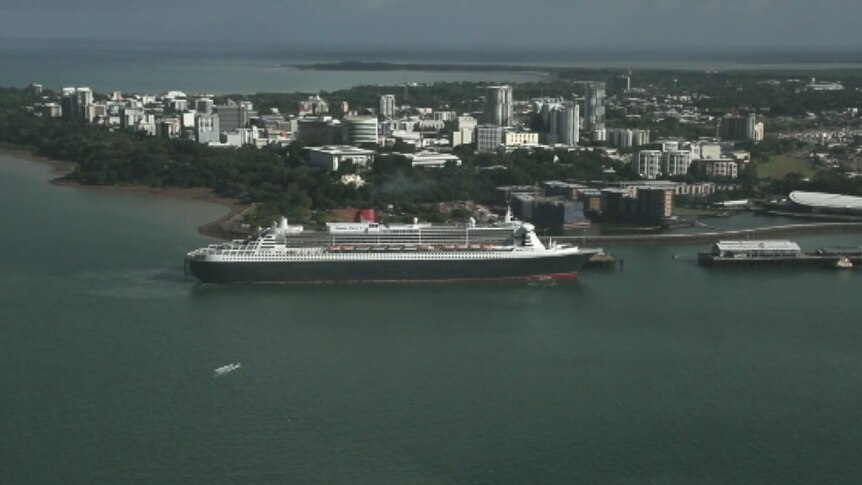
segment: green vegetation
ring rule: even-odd
[[[606,167],[614,168],[620,178],[633,176],[625,165],[593,153],[576,156],[563,151],[556,153],[561,163],[554,163],[554,153],[531,153],[519,151],[506,155],[474,155],[469,147],[457,150],[464,163],[461,167],[450,166],[437,170],[413,169],[407,160],[398,155],[380,155],[371,169],[360,172],[367,184],[359,188],[340,183],[341,176],[354,170],[347,165],[335,174],[307,166],[303,159],[304,147],[298,142],[282,149],[248,147],[237,149],[212,148],[188,140],[151,137],[141,133],[103,128],[35,116],[25,108],[38,100],[19,90],[4,90],[0,95],[0,142],[30,147],[39,155],[78,163],[77,168],[68,178],[87,185],[143,184],[158,187],[207,187],[222,195],[258,205],[250,223],[270,222],[277,214],[286,214],[294,220],[320,222],[329,209],[343,207],[372,207],[405,218],[420,216],[424,219],[436,220],[447,215],[436,214],[432,203],[455,200],[493,201],[494,187],[501,185],[531,185],[545,180],[577,178],[602,179]],[[481,170],[493,166],[504,168]]]
[[[791,155],[773,155],[767,161],[756,164],[758,176],[761,178],[779,179],[784,177],[791,173],[797,173],[807,177],[813,176],[816,172],[806,161]]]
[[[503,156],[474,153],[468,146],[455,149],[464,164],[436,170],[412,169],[406,160],[385,148],[372,168],[360,172],[367,184],[359,188],[339,182],[342,175],[356,171],[350,165],[333,174],[306,165],[304,148],[299,142],[283,148],[214,149],[183,139],[168,140],[137,133],[41,118],[27,108],[41,100],[20,89],[0,89],[0,143],[31,147],[37,154],[79,164],[71,179],[89,185],[142,184],[158,187],[207,187],[222,195],[257,204],[258,209],[250,222],[259,224],[283,213],[298,221],[320,222],[329,209],[344,207],[372,207],[394,218],[419,217],[430,220],[464,217],[463,211],[439,213],[436,203],[457,200],[492,201],[496,185],[529,185],[551,179],[636,179],[630,166],[594,153],[574,155],[566,151],[529,153],[521,150]],[[800,73],[797,80],[788,80],[788,73],[723,73],[642,71],[635,73],[635,86],[643,90],[641,97],[688,96],[700,112],[720,116],[731,111],[755,111],[766,117],[768,133],[772,120],[784,127],[803,119],[804,113],[843,109],[857,104],[857,89],[862,87],[862,72],[837,73],[830,79],[843,81],[844,92],[800,93],[809,75]],[[289,114],[311,94],[321,94],[333,108],[345,100],[353,111],[375,108],[380,94],[396,94],[399,103],[463,113],[482,110],[482,83],[439,83],[417,86],[360,86],[335,92],[309,93],[266,93],[221,97],[251,100],[261,114],[273,108]],[[806,144],[772,137],[760,143],[739,146],[751,152],[754,163],[740,175],[741,194],[721,194],[725,196],[747,195],[759,190],[783,193],[795,189],[818,190],[855,194],[862,194],[862,180],[845,178],[839,171],[815,171],[794,157]],[[545,96],[576,97],[584,93],[583,81],[608,81],[621,71],[556,69],[552,81],[517,84],[518,99]],[[608,109],[607,125],[649,128],[655,138],[666,136],[698,137],[714,135],[714,126],[683,123],[648,109],[632,118],[622,109]],[[703,175],[691,174],[685,180],[700,180]],[[604,169],[613,168],[617,174],[608,176]],[[406,146],[397,146],[395,151],[409,151]],[[609,85],[608,95],[617,95]]]

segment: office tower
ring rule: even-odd
[[[511,86],[505,85],[500,86],[491,86],[487,88],[484,112],[484,123],[489,125],[504,126],[511,126],[513,119],[513,91]]]
[[[503,134],[503,130],[500,126],[492,125],[479,125],[476,130],[477,153],[490,153],[495,152],[502,142]]]
[[[93,94],[89,87],[67,87],[62,89],[61,96],[61,107],[63,119],[67,121],[84,121],[87,113],[87,108],[93,101]]]
[[[214,105],[212,98],[196,98],[195,103],[195,109],[198,113],[211,114],[213,113],[213,109]]]
[[[600,82],[593,82],[586,85],[585,97],[584,124],[585,131],[589,132],[593,132],[604,129],[605,115],[605,84]]]
[[[380,96],[379,102],[379,115],[386,118],[391,118],[395,116],[395,108],[396,110],[395,101],[395,96],[390,94]]]
[[[249,110],[247,106],[234,104],[234,105],[215,106],[215,108],[219,118],[220,129],[223,131],[234,131],[241,128],[246,128],[249,123]]]
[[[761,141],[764,135],[764,131],[762,122],[757,122],[756,115],[752,113],[746,116],[733,116],[729,115],[722,118],[720,123],[719,134],[723,140],[746,141]]]
[[[549,108],[548,114],[549,122],[549,141],[556,143],[572,146],[577,145],[579,141],[579,130],[580,120],[579,107],[577,103],[571,101],[567,101]]]
[[[197,142],[206,144],[207,143],[218,143],[220,140],[220,133],[219,116],[215,114],[199,113],[195,117],[195,123],[194,127],[195,131],[195,138]]]
[[[342,142],[347,145],[374,144],[378,143],[378,121],[375,117],[367,116],[348,116],[341,119],[342,138]]]

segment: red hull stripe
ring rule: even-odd
[[[412,279],[384,280],[325,280],[303,281],[265,282],[260,283],[273,284],[302,285],[360,284],[440,284],[494,282],[517,281],[569,280],[577,279],[577,272],[564,272],[562,273],[556,273],[522,276],[497,277],[493,278],[464,278],[442,279]]]

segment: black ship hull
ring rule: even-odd
[[[186,262],[191,273],[205,283],[281,283],[312,284],[458,282],[465,281],[535,279],[572,279],[594,253],[585,252],[575,254],[546,256],[520,259],[513,258],[486,260],[411,260],[344,261],[236,262],[220,262],[190,259]]]

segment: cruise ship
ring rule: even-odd
[[[582,249],[576,246],[551,242],[546,246],[538,237],[533,226],[507,217],[503,223],[490,226],[477,226],[474,221],[464,226],[420,224],[386,225],[370,222],[329,224],[326,231],[304,231],[303,226],[291,226],[285,219],[247,239],[212,245],[189,252],[185,259],[187,270],[205,283],[385,283],[442,282],[520,279],[570,279],[576,277],[578,270],[600,249]]]

